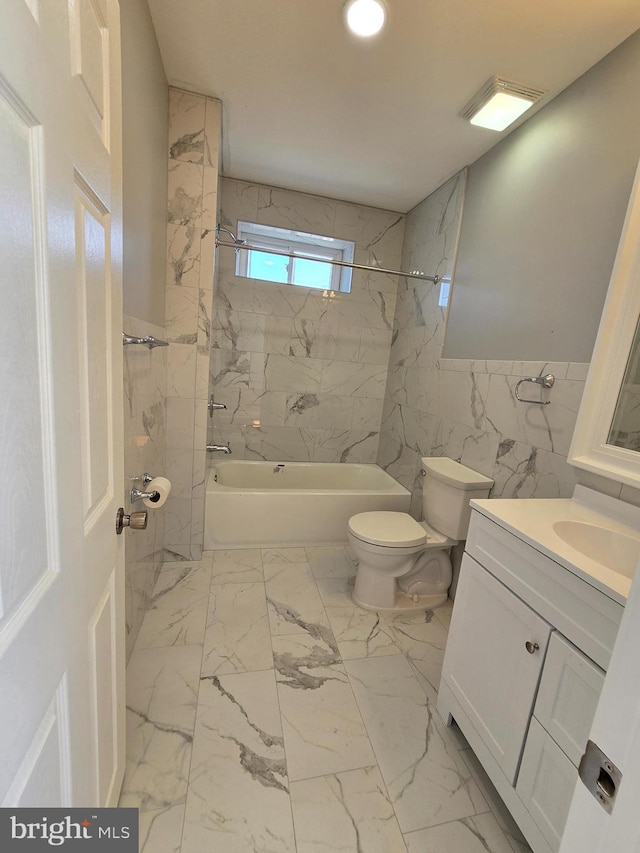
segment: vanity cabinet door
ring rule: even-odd
[[[573,794],[578,778],[578,772],[566,755],[542,727],[535,718],[532,718],[516,789],[519,796],[553,851],[559,849]]]
[[[443,677],[489,750],[510,782],[514,784],[549,638],[552,627],[467,554],[463,558],[443,668]]]
[[[551,638],[534,711],[535,716],[577,768],[587,742],[606,674],[559,633],[555,632]]]

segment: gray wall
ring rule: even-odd
[[[493,479],[492,498],[551,498],[571,496],[575,485],[575,470],[568,465],[566,459],[582,395],[588,365],[578,363],[508,360],[442,359],[446,309],[438,306],[439,287],[426,283],[401,278],[398,288],[393,336],[377,462],[412,492],[412,515],[421,518],[423,481],[419,473],[423,456],[447,456]],[[465,186],[464,173],[458,174],[407,214],[401,268],[434,270],[446,277],[454,268]],[[523,376],[550,372],[557,376],[550,407],[515,403],[514,388]]]
[[[146,0],[124,0],[121,4],[123,103],[124,313],[163,327],[165,318],[164,303],[166,270],[168,97],[168,85]]]
[[[451,358],[506,359],[589,362],[640,151],[640,30],[535,115],[470,167],[458,259],[443,356]]]

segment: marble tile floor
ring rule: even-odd
[[[445,727],[436,712],[435,703],[452,604],[425,614],[390,617],[364,611],[352,604],[350,594],[355,568],[347,548],[310,547],[205,552],[202,561],[164,564],[128,667],[127,765],[120,805],[139,807],[142,853],[337,853],[527,853],[528,847],[458,729]]]

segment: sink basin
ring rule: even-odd
[[[585,522],[570,520],[562,520],[553,523],[554,532],[568,545],[591,560],[630,579],[634,577],[637,565],[640,558],[640,534],[638,539],[618,531]]]

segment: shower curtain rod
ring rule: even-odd
[[[407,272],[396,270],[335,260],[319,258],[305,255],[286,252],[279,250],[253,246],[242,242],[232,242],[222,241],[216,236],[215,247],[219,246],[233,248],[237,251],[241,249],[248,250],[252,250],[275,255],[312,261],[378,273],[403,276],[409,278],[424,280],[432,282],[437,285],[443,278],[439,276],[429,276],[419,272]]]

